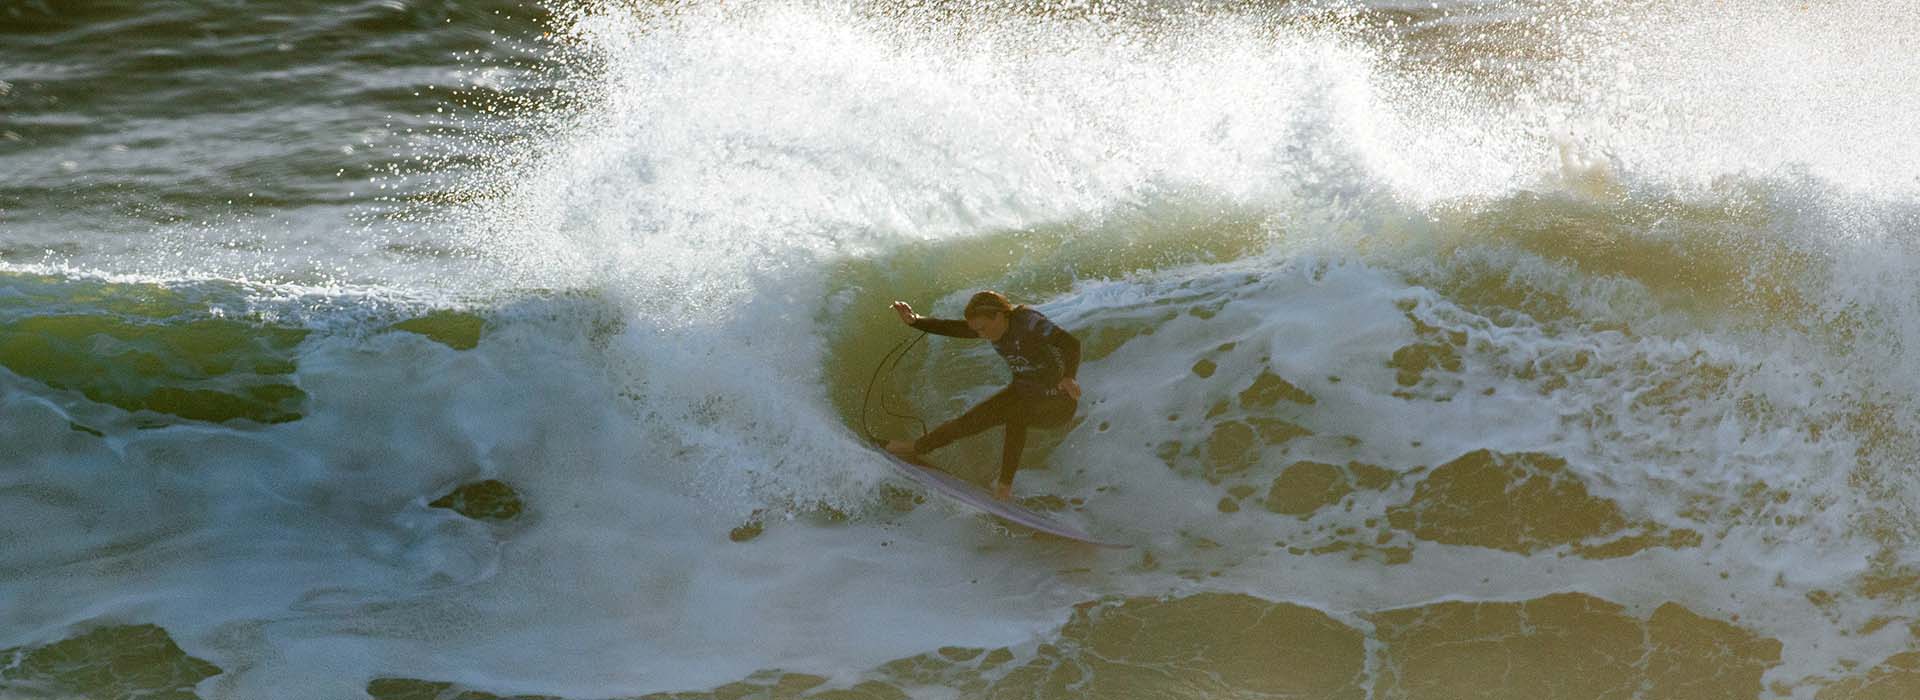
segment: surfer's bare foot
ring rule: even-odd
[[[890,453],[900,456],[912,456],[916,454],[913,441],[897,440],[893,440],[886,443],[885,448]]]
[[[1009,482],[1000,482],[996,481],[994,485],[994,495],[998,500],[1007,501],[1012,499],[1012,484]]]

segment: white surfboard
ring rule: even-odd
[[[1015,524],[1049,534],[1101,547],[1116,548],[1127,548],[1131,545],[1100,541],[1079,529],[1012,502],[999,500],[985,490],[922,462],[902,458],[885,451],[882,447],[881,452],[898,473],[929,491]]]

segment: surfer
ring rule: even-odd
[[[997,425],[1006,425],[1000,471],[994,485],[995,497],[1004,500],[1011,498],[1012,484],[1029,427],[1051,428],[1063,425],[1074,415],[1081,390],[1075,378],[1080,358],[1080,342],[1036,310],[1024,305],[1013,305],[1007,297],[993,290],[975,293],[964,308],[962,320],[940,319],[917,315],[906,301],[894,301],[891,307],[905,325],[928,333],[957,338],[987,339],[1006,361],[1012,373],[1012,383],[958,417],[940,425],[917,440],[892,440],[884,448],[897,455],[910,456],[926,453]]]

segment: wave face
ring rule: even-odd
[[[1029,4],[811,3],[520,6],[399,1],[316,4],[288,1],[237,11],[121,3],[0,9],[0,258],[0,513],[0,696],[335,698],[547,697],[1002,698],[1904,697],[1920,692],[1916,461],[1920,323],[1917,179],[1915,18],[1877,5],[1650,3]],[[892,482],[865,435],[909,436],[995,392],[1006,370],[984,345],[933,337],[876,371],[912,338],[886,308],[896,298],[945,317],[984,287],[1036,306],[1084,342],[1081,413],[1063,429],[1034,432],[1016,490],[1025,503],[1134,549],[1099,551],[1009,528]],[[993,432],[932,456],[961,477],[988,480],[1000,446]]]

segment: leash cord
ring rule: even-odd
[[[897,342],[877,364],[864,393],[861,414],[863,431],[868,439],[877,442],[881,441],[874,433],[868,420],[870,403],[875,385],[883,372],[890,377],[902,358],[928,335],[923,331],[917,337]],[[918,424],[922,435],[926,434],[926,424],[920,417],[911,413],[898,413],[888,406],[886,394],[881,393],[881,409],[891,417],[909,419]]]

